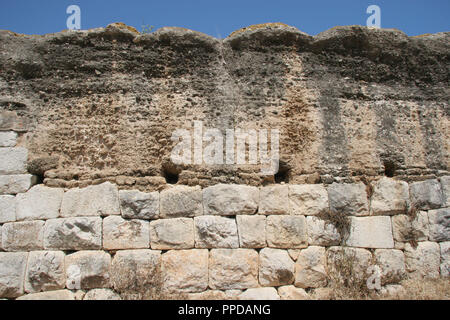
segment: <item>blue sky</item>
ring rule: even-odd
[[[381,9],[381,28],[398,28],[409,35],[450,31],[450,0],[389,0],[383,1],[367,0],[279,0],[275,1],[257,0],[183,0],[68,0],[0,0],[0,28],[26,34],[41,34],[57,32],[66,29],[67,7],[73,4],[81,7],[81,28],[86,29],[105,26],[113,22],[123,22],[142,31],[142,25],[153,25],[156,29],[165,26],[179,26],[203,32],[210,35],[223,38],[239,28],[255,24],[269,22],[281,22],[294,26],[310,35],[314,35],[337,25],[365,25],[368,17],[366,10],[369,5],[378,5]]]

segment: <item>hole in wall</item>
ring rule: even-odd
[[[397,170],[395,163],[391,161],[387,160],[383,162],[384,166],[384,172],[385,176],[389,177],[393,177],[395,174],[396,168]]]
[[[178,182],[179,178],[179,173],[171,171],[164,169],[163,171],[163,175],[165,179],[167,184],[175,184]]]
[[[274,176],[275,183],[279,183],[278,184],[283,182],[287,183],[289,182],[290,174],[290,166],[285,163],[286,162],[280,161],[279,165],[279,169],[277,173]]]

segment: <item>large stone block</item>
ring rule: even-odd
[[[428,240],[429,230],[428,216],[425,211],[417,212],[415,217],[411,217],[406,215],[401,215],[393,216],[392,219],[393,235],[395,240],[401,242],[412,241],[423,241]]]
[[[404,251],[405,255],[405,259],[406,269],[408,271],[411,278],[423,279],[424,278],[438,278],[440,273],[440,248],[438,243],[432,242],[419,242],[415,248],[410,244],[406,242]]]
[[[0,147],[12,147],[16,146],[17,140],[17,133],[13,131],[9,131],[1,132],[0,130]]]
[[[0,175],[17,174],[23,174],[27,172],[26,166],[27,166],[28,151],[24,148],[19,147],[15,148],[0,148]]]
[[[21,175],[0,175],[0,194],[4,195],[5,194],[11,194],[13,195],[26,192],[31,186],[35,184],[37,180],[35,176],[28,174],[23,174]]]
[[[69,290],[57,290],[55,291],[50,291],[37,293],[29,294],[17,298],[17,300],[34,300],[43,301],[48,300],[52,301],[54,300],[58,301],[71,300],[76,300],[76,295],[72,292]]]
[[[24,286],[26,292],[30,293],[34,293],[42,291],[51,291],[65,288],[66,282],[64,263],[65,254],[61,251],[34,251],[29,253]]]
[[[294,263],[286,250],[269,248],[265,248],[260,251],[259,256],[259,283],[263,286],[273,286],[288,285],[293,283],[294,279]]]
[[[2,246],[5,251],[22,251],[41,250],[45,247],[43,245],[44,221],[29,221],[25,222],[17,222],[7,223],[3,225],[2,232]]]
[[[105,288],[101,289],[93,289],[88,291],[85,295],[83,299],[84,300],[90,300],[94,301],[96,300],[103,301],[107,301],[122,300],[120,296],[116,293],[110,289],[106,289]]]
[[[352,247],[371,248],[394,248],[394,244],[392,232],[391,218],[387,216],[374,216],[372,217],[351,217],[351,224],[349,236],[346,242],[347,245]]]
[[[328,191],[330,206],[331,211],[337,213],[359,216],[365,216],[369,214],[368,209],[368,202],[367,198],[366,187],[363,183],[353,184],[343,184],[333,183],[328,187]]]
[[[239,242],[236,222],[235,219],[225,217],[211,216],[194,217],[195,233],[195,244],[196,248],[239,248]]]
[[[266,217],[259,215],[236,215],[236,221],[238,230],[239,242],[239,246],[243,248],[261,248],[266,247]]]
[[[448,242],[441,242],[440,245],[440,251],[441,255],[440,266],[441,277],[449,277],[450,275],[450,241],[446,241]]]
[[[162,250],[179,249],[190,249],[195,247],[194,232],[194,220],[191,218],[176,218],[172,219],[162,219],[150,222],[151,244],[152,249]]]
[[[266,231],[267,243],[269,247],[278,248],[287,248],[292,249],[299,248],[303,248],[307,246],[307,237],[306,220],[304,216],[290,216],[283,215],[279,216],[268,216],[266,222]]]
[[[450,207],[450,176],[442,176],[444,177],[440,177],[441,188],[442,190],[444,203],[443,206],[446,207]]]
[[[331,223],[317,217],[313,216],[307,216],[306,219],[308,239],[308,245],[328,246],[339,245],[341,237],[338,231],[335,226]]]
[[[327,283],[326,261],[326,257],[325,248],[317,246],[309,246],[309,247],[300,251],[297,261],[295,265],[295,281],[294,285],[297,287],[306,288],[312,288],[325,287]]]
[[[344,280],[349,280],[353,281],[358,280],[366,280],[369,275],[368,267],[372,265],[372,255],[370,251],[366,249],[335,246],[329,248],[326,253],[327,269],[328,275],[331,280],[340,282]],[[347,277],[352,277],[349,279],[344,279]]]
[[[381,285],[400,282],[406,276],[405,259],[404,254],[401,250],[389,249],[376,249],[374,255],[376,263],[381,269]]]
[[[278,288],[278,293],[282,301],[283,300],[310,300],[310,297],[306,291],[302,288],[298,288],[293,285],[289,285],[287,286],[283,286]]]
[[[238,299],[241,300],[280,300],[280,296],[279,296],[277,291],[275,288],[267,287],[265,288],[250,288],[246,290],[246,291],[239,295]]]
[[[131,220],[126,220],[119,216],[110,216],[103,219],[103,248],[107,250],[134,249],[149,248],[150,244],[150,237],[149,222],[147,221],[135,219]]]
[[[160,192],[160,217],[163,218],[190,217],[198,216],[203,214],[202,193],[200,186],[193,187],[183,186],[176,186]]]
[[[42,185],[33,186],[28,192],[16,195],[17,209],[16,213],[18,221],[23,220],[35,220],[40,219],[44,220],[58,218],[64,191],[63,189],[46,187]]]
[[[8,222],[12,222],[16,221],[16,200],[14,196],[8,195],[0,195],[0,224],[3,223]]]
[[[212,249],[210,253],[209,278],[209,286],[213,289],[225,290],[250,288],[259,286],[258,281],[258,265],[259,257],[257,251],[250,249]]]
[[[241,215],[248,215],[256,213],[259,203],[259,189],[253,186],[239,185],[233,185],[220,184],[203,189],[203,193],[204,215],[222,215],[226,216]]]
[[[23,288],[25,273],[27,262],[28,253],[20,252],[0,252],[0,298],[14,298],[22,295],[24,291]]]
[[[92,250],[101,249],[102,243],[102,219],[99,217],[76,217],[72,218],[63,218],[47,220],[44,229],[44,245],[45,249],[68,250]]]
[[[208,285],[208,250],[204,249],[193,249],[191,250],[175,250],[169,251],[162,255],[161,265],[161,269],[163,277],[163,286],[165,291],[170,292],[201,292],[207,289]]]
[[[426,181],[416,182],[410,184],[410,191],[411,203],[416,209],[425,210],[440,208],[444,202],[440,183],[435,179],[431,179]]]
[[[442,242],[445,241],[450,241],[450,208],[441,208],[443,209],[432,210],[428,211],[429,227],[429,240],[432,241]]]
[[[159,215],[159,192],[146,193],[135,190],[120,190],[119,194],[122,217],[129,219],[140,219],[147,220],[158,219]]]
[[[329,202],[328,195],[327,191],[325,187],[321,185],[289,185],[289,201],[290,205],[291,213],[297,215],[316,215],[323,212],[329,210]]]
[[[268,186],[260,188],[260,200],[258,213],[266,215],[281,214],[289,214],[289,189],[288,185],[278,185],[274,186]]]
[[[403,181],[399,181],[386,177],[384,177],[374,184],[374,190],[371,201],[371,213],[374,215],[392,215],[406,213],[409,205],[409,187],[407,183]]]
[[[80,251],[66,256],[65,259],[66,285],[68,289],[85,289],[106,288],[110,287],[110,272],[111,256],[107,253],[103,251]]]
[[[85,188],[76,188],[68,190],[64,195],[61,207],[61,216],[64,217],[89,216],[97,216],[120,215],[119,199],[117,187],[109,182],[105,182],[104,184],[89,186]]]

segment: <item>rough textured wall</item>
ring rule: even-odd
[[[50,186],[67,187],[83,186],[108,180],[122,187],[149,191],[162,188],[168,176],[177,176],[179,184],[208,186],[221,182],[260,185],[274,178],[261,176],[255,166],[172,166],[169,159],[173,144],[169,138],[175,129],[192,127],[192,120],[201,120],[206,128],[279,128],[281,132],[280,144],[281,170],[278,180],[294,183],[310,183],[357,180],[361,176],[375,177],[386,173],[406,180],[431,178],[447,173],[450,161],[449,90],[449,33],[409,37],[397,30],[381,30],[355,26],[334,28],[312,37],[293,28],[279,24],[269,24],[237,31],[223,40],[182,28],[163,28],[151,34],[141,34],[119,23],[105,28],[78,32],[65,32],[41,36],[25,36],[6,31],[0,31],[0,130],[20,130],[19,145],[28,148],[33,172],[46,177],[45,183]]]

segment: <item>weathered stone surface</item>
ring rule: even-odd
[[[28,174],[21,175],[0,175],[0,194],[15,194],[22,193],[26,192],[29,188],[36,183],[36,177]]]
[[[406,213],[409,205],[409,187],[407,183],[403,181],[400,181],[385,177],[383,177],[374,184],[374,191],[371,200],[371,214],[376,215],[392,215]]]
[[[429,227],[429,240],[432,241],[442,242],[445,241],[450,241],[450,208],[441,208],[443,209],[432,210],[428,211]]]
[[[0,297],[5,298],[14,298],[22,295],[24,291],[23,286],[27,261],[28,253],[20,252],[0,252]]]
[[[195,232],[195,244],[196,248],[239,248],[239,243],[236,220],[231,218],[214,216],[202,216],[194,218]]]
[[[160,286],[160,275],[161,251],[158,251],[146,249],[138,249],[136,250],[128,250],[118,251],[113,258],[111,266],[111,283],[114,289],[119,292],[123,292],[128,294],[135,295],[135,298],[146,298],[146,295],[151,293],[154,287]]]
[[[273,286],[288,285],[293,283],[294,279],[294,263],[286,250],[267,248],[265,248],[260,251],[259,256],[259,283],[263,286]]]
[[[87,216],[97,216],[120,215],[119,199],[117,187],[109,182],[104,183],[99,185],[95,185],[80,189],[80,188],[69,189],[64,195],[61,207],[61,216],[64,217]]]
[[[135,190],[120,190],[119,194],[122,217],[129,219],[143,219],[145,220],[158,219],[159,215],[159,192],[146,193]]]
[[[245,289],[259,286],[258,281],[258,253],[252,249],[212,249],[210,253],[209,280],[209,287],[213,289],[225,290],[234,289]]]
[[[8,195],[0,195],[0,223],[11,222],[12,222],[16,221],[16,200],[14,196]]]
[[[236,215],[236,221],[238,230],[239,242],[239,246],[243,248],[262,248],[266,246],[266,217],[259,215]]]
[[[16,146],[17,140],[17,133],[13,131],[7,131],[3,132],[0,132],[0,147],[12,147]]]
[[[363,216],[368,215],[368,203],[367,199],[366,188],[363,183],[353,184],[343,184],[333,183],[328,187],[328,191],[330,206],[332,212],[358,216]]]
[[[289,285],[285,286],[282,286],[278,288],[278,293],[282,301],[283,300],[309,300],[310,298],[309,296],[303,288],[298,288],[293,285]]]
[[[28,172],[35,175],[40,176],[45,176],[45,172],[52,169],[56,169],[58,167],[59,161],[59,157],[55,157],[49,156],[51,157],[40,157],[32,160],[28,162],[27,167]]]
[[[312,216],[308,216],[306,219],[308,239],[309,246],[310,245],[328,246],[339,245],[341,237],[334,225],[328,222],[317,217]]]
[[[404,242],[413,240],[416,241],[421,241],[428,240],[429,230],[428,216],[426,212],[421,211],[416,213],[416,217],[412,218],[412,217],[405,215],[399,215],[392,217],[393,236],[396,241]]]
[[[432,242],[419,242],[415,248],[408,243],[405,244],[405,252],[404,250],[405,258],[406,269],[409,273],[410,277],[419,279],[424,278],[438,278],[440,270],[440,249],[439,244]]]
[[[441,242],[440,245],[440,255],[441,253],[440,267],[441,277],[449,277],[450,275],[450,241],[446,242]]]
[[[289,201],[292,214],[299,215],[315,215],[329,210],[329,204],[328,195],[327,191],[325,187],[321,185],[289,185]]]
[[[135,219],[131,220],[126,220],[119,216],[110,216],[103,219],[103,248],[108,250],[117,249],[134,249],[149,248],[150,244],[150,237],[149,222],[147,221]]]
[[[226,216],[237,215],[247,215],[256,213],[259,202],[259,189],[255,187],[243,185],[231,185],[220,184],[203,189],[203,193],[204,215],[222,215]]]
[[[181,186],[176,186],[160,192],[160,218],[191,217],[198,216],[203,214],[202,195],[201,187],[197,186],[195,187]]]
[[[189,249],[194,248],[195,244],[194,231],[194,220],[191,218],[176,218],[172,219],[162,219],[150,222],[150,231],[151,245],[152,249],[162,250],[179,249]]]
[[[64,263],[65,254],[61,251],[34,251],[29,253],[24,286],[25,292],[32,293],[43,291],[51,291],[65,288],[66,282]]]
[[[281,214],[289,214],[289,189],[288,185],[278,185],[274,186],[268,186],[260,188],[260,199],[258,213],[266,215]]]
[[[245,291],[241,294],[239,296],[239,300],[280,300],[280,296],[279,296],[277,291],[275,288],[267,287],[265,288],[250,288]]]
[[[86,293],[83,299],[84,300],[107,300],[105,301],[114,300],[121,300],[121,299],[120,295],[119,295],[110,289],[92,289]]]
[[[351,268],[351,276],[356,279],[365,280],[368,275],[368,269],[372,262],[372,253],[368,250],[359,248],[339,247],[335,246],[329,248],[326,253],[328,275],[333,279],[341,281],[343,276],[348,276],[345,270]],[[342,269],[344,269],[344,273],[342,273]]]
[[[410,192],[411,202],[413,206],[418,209],[423,210],[435,209],[441,207],[444,202],[440,183],[434,179],[424,181],[411,183],[409,186]]]
[[[102,245],[102,219],[99,217],[76,217],[72,218],[63,218],[47,220],[44,229],[44,245],[45,249],[68,250],[93,250],[100,249]]]
[[[316,246],[309,246],[308,248],[301,250],[295,265],[295,281],[294,285],[297,287],[306,288],[313,288],[324,287],[327,283],[326,260],[325,248]]]
[[[352,247],[373,248],[394,248],[394,244],[392,232],[391,218],[387,216],[374,216],[372,217],[351,217],[351,222],[350,233],[346,243],[347,245]]]
[[[28,221],[26,222],[17,222],[7,223],[3,225],[2,232],[2,246],[5,251],[23,251],[40,250],[44,248],[43,240],[44,228],[45,221]]]
[[[17,209],[16,213],[18,221],[23,220],[33,220],[42,219],[42,220],[58,218],[64,191],[63,189],[46,187],[42,185],[36,185],[25,193],[16,195]]]
[[[237,300],[239,295],[243,292],[240,290],[228,290],[224,291],[216,290],[209,290],[199,293],[192,293],[188,295],[188,300]]]
[[[17,300],[76,300],[76,295],[72,292],[69,290],[59,290],[55,291],[50,291],[37,293],[29,294],[17,298]]]
[[[26,167],[28,155],[27,149],[20,147],[15,148],[0,148],[0,175],[9,174],[22,174],[27,172]]]
[[[169,292],[201,292],[207,289],[208,285],[208,250],[204,249],[193,249],[191,250],[171,250],[162,255],[161,265],[161,269],[163,277],[163,288]]]
[[[334,296],[332,288],[315,288],[317,289],[313,289],[311,293],[310,291],[310,296],[312,300],[331,300],[333,297]]]
[[[110,272],[111,256],[107,253],[103,251],[81,251],[65,256],[66,286],[69,289],[85,289],[106,288],[110,287]]]
[[[376,249],[374,253],[376,264],[380,267],[381,271],[381,284],[383,285],[391,283],[396,283],[403,279],[406,275],[405,262],[405,258],[403,253],[401,250],[389,249]]]
[[[441,188],[442,190],[444,203],[443,206],[446,207],[450,207],[450,176],[442,176],[444,177],[440,177]]]
[[[268,216],[266,222],[266,231],[267,243],[269,247],[280,248],[303,248],[307,246],[307,239],[306,220],[304,216],[289,216],[283,215],[281,216]]]

